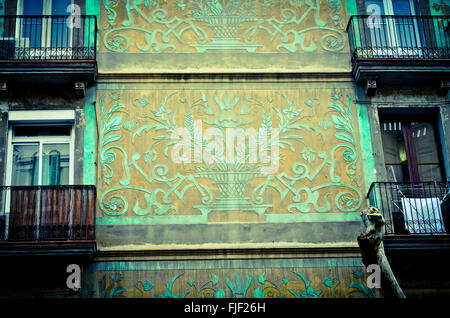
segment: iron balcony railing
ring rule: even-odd
[[[381,212],[385,220],[385,229],[387,234],[443,234],[450,233],[449,222],[450,197],[448,184],[443,182],[376,182],[371,185],[368,194],[369,204],[378,208]]]
[[[3,186],[0,190],[0,240],[7,241],[59,241],[82,240],[95,240],[95,205],[96,195],[95,186],[13,186],[9,187]]]
[[[87,15],[81,16],[67,16],[45,15],[41,16],[29,15],[6,15],[0,16],[0,60],[96,60],[97,25],[96,16]]]
[[[383,58],[386,59],[450,59],[450,16],[415,16],[359,15],[351,17],[347,26],[347,30],[349,38],[350,51],[352,55],[352,63],[357,59]]]

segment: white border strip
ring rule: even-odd
[[[31,110],[29,111],[10,111],[8,115],[8,119],[10,122],[39,121],[75,121],[75,111],[73,110]]]

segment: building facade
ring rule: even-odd
[[[450,280],[444,269],[448,253],[447,185],[450,126],[448,120],[450,63],[449,4],[439,0],[421,1],[410,0],[218,1],[189,0],[169,1],[96,1],[4,0],[0,49],[1,97],[0,174],[3,185],[0,253],[2,270],[18,273],[27,264],[36,264],[34,273],[54,277],[51,283],[10,280],[0,291],[1,296],[32,295],[67,297],[294,297],[298,298],[337,297],[382,297],[382,290],[369,287],[357,240],[363,228],[359,213],[370,204],[380,208],[386,221],[385,247],[394,270],[407,296],[448,296]],[[73,291],[66,286],[66,265],[77,264],[82,268],[81,290]]]

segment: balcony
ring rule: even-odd
[[[357,84],[364,85],[368,95],[373,95],[378,85],[422,85],[426,83],[439,87],[444,94],[449,89],[450,71],[450,16],[390,16],[382,15],[380,16],[352,16],[347,26],[351,56],[353,76]]]
[[[96,16],[80,16],[73,19],[69,16],[0,16],[1,29],[0,30],[0,75],[3,79],[14,80],[18,77],[32,78],[32,82],[36,80],[36,76],[52,78],[57,77],[57,82],[67,78],[89,84],[94,81],[97,71],[96,57],[97,23]]]
[[[450,208],[450,190],[447,183],[441,182],[374,182],[371,186],[368,192],[367,197],[370,205],[377,207],[381,212],[385,220],[385,246],[388,248],[422,248],[450,247],[450,222],[449,218]]]
[[[95,206],[96,192],[94,186],[13,186],[13,187],[0,187],[0,199],[1,203],[0,218],[0,256],[29,256],[34,255],[85,256],[92,257],[95,250]]]

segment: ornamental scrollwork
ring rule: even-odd
[[[189,98],[176,90],[160,96],[123,98],[118,92],[105,93],[100,96],[99,151],[102,190],[100,197],[100,210],[107,215],[116,216],[125,214],[163,216],[180,215],[181,211],[196,211],[205,216],[213,212],[250,211],[260,215],[270,213],[276,205],[284,213],[325,213],[334,211],[347,212],[357,211],[362,203],[360,163],[354,105],[351,96],[338,91],[331,93],[327,107],[321,106],[322,101],[315,97],[292,98],[289,92],[276,92],[262,99],[259,95],[236,91],[196,91]],[[219,151],[216,141],[230,132],[243,131],[246,137],[226,150]],[[229,149],[237,155],[230,161],[227,156]]]
[[[346,38],[344,28],[344,9],[340,0],[259,1],[255,0],[190,0],[174,2],[164,1],[120,0],[103,0],[102,33],[103,45],[110,52],[139,52],[148,53],[171,52],[210,52],[214,51],[259,52],[313,52],[318,51],[339,52],[346,46]]]

